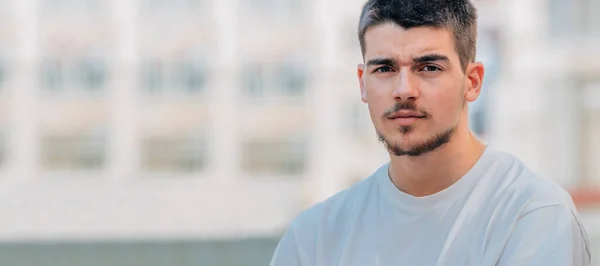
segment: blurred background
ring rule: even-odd
[[[267,265],[282,233],[297,213],[366,177],[389,158],[377,140],[365,105],[360,100],[355,66],[362,61],[356,31],[362,0],[0,0],[0,264],[8,266],[185,265],[244,266]],[[600,264],[600,0],[478,0],[480,22],[478,59],[487,66],[483,94],[471,107],[471,127],[485,142],[521,157],[531,168],[569,189],[576,203],[591,240],[594,266]]]

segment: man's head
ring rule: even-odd
[[[417,156],[436,149],[449,141],[455,133],[468,128],[466,103],[476,100],[480,91],[483,74],[483,65],[474,62],[476,46],[477,16],[474,6],[467,0],[370,0],[363,8],[359,25],[359,36],[364,62],[358,68],[362,100],[368,104],[371,117],[379,136],[390,152],[398,156],[404,155]]]

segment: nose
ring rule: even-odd
[[[403,100],[401,101],[410,100],[416,100],[419,96],[419,90],[414,76],[408,69],[402,69],[399,74],[397,83],[394,88],[393,93],[393,97],[397,100]]]

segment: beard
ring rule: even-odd
[[[458,123],[446,130],[433,135],[421,142],[409,148],[403,149],[398,143],[394,143],[387,139],[385,137],[379,130],[377,133],[379,141],[383,143],[387,150],[392,154],[399,157],[402,156],[406,156],[417,157],[433,151],[441,147],[450,141],[455,132],[458,127]],[[390,108],[382,115],[382,119],[390,119],[393,114],[401,110],[417,111],[423,114],[424,119],[430,119],[431,115],[427,111],[417,107],[414,101],[407,101],[403,102],[399,102]],[[414,130],[414,126],[400,126],[398,129],[401,135],[409,134]],[[463,110],[466,104],[466,100],[463,98],[460,102],[458,110]]]
[[[389,152],[399,157],[402,156],[409,156],[414,157],[423,155],[439,148],[450,141],[458,126],[458,123],[452,127],[442,132],[436,134],[408,149],[404,149],[396,143],[393,143],[384,136],[381,132],[377,132],[379,141],[381,141]],[[406,110],[417,111],[423,114],[425,119],[431,118],[430,114],[424,110],[419,109],[414,102],[410,101],[397,103],[383,114],[382,119],[389,119],[392,115],[392,114],[401,110]],[[414,126],[400,126],[398,129],[402,135],[410,134],[414,130]],[[459,111],[464,107],[465,101],[464,100],[460,105]]]
[[[404,149],[397,144],[393,143],[387,139],[382,134],[378,132],[379,141],[381,141],[389,152],[398,157],[403,156],[409,156],[413,157],[420,156],[435,150],[441,147],[445,144],[449,142],[453,134],[455,133],[457,126],[453,127],[440,133],[436,134],[422,142],[409,148]],[[410,126],[404,126],[399,129],[402,134],[405,134],[411,132],[413,128]]]

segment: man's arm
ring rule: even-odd
[[[518,221],[511,235],[496,266],[588,266],[590,263],[590,254],[588,248],[588,242],[586,233],[573,213],[569,208],[563,205],[554,205],[539,208],[531,211],[521,217]]]

